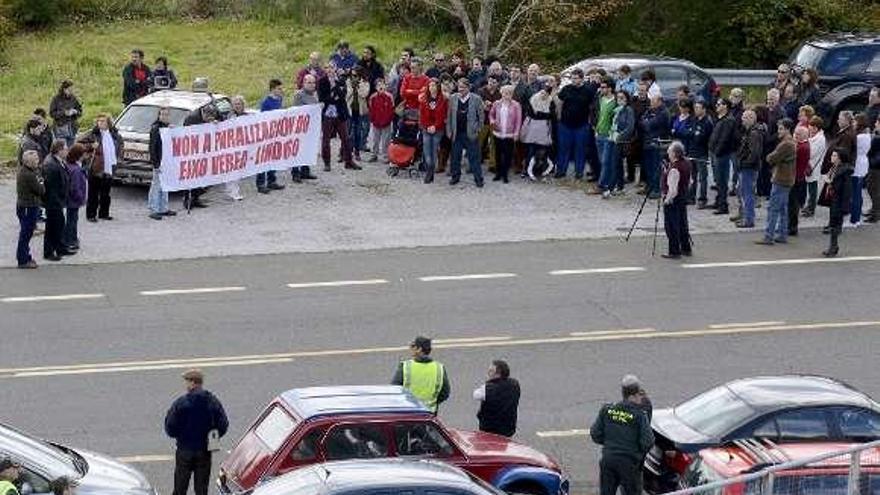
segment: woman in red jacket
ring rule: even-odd
[[[427,85],[419,100],[419,126],[422,132],[423,148],[423,156],[426,174],[423,182],[428,184],[433,182],[440,143],[445,134],[447,111],[447,101],[441,90],[439,80],[433,77]]]

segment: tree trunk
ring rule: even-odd
[[[489,54],[490,43],[497,0],[480,0],[480,11],[477,24],[477,29],[475,35],[475,42],[474,51],[478,54],[485,57]]]

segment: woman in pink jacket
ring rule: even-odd
[[[520,129],[522,124],[522,114],[520,104],[513,99],[514,91],[514,86],[506,85],[501,88],[501,99],[495,102],[492,106],[489,113],[489,121],[494,137],[495,146],[496,174],[492,181],[501,181],[508,183],[508,175],[513,159],[515,143],[519,138]]]

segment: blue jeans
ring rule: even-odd
[[[586,165],[587,141],[587,126],[583,126],[578,128],[572,128],[560,123],[558,126],[558,146],[557,175],[562,176],[566,176],[570,158],[573,156],[575,163],[575,175],[579,178],[583,177]]]
[[[168,208],[168,193],[161,188],[160,177],[161,174],[160,169],[154,169],[153,170],[151,185],[148,194],[148,207],[151,213],[160,214],[167,212]]]
[[[852,195],[850,211],[850,223],[855,224],[859,222],[861,218],[863,202],[862,185],[865,178],[862,177],[851,176],[852,186]]]
[[[30,253],[30,248],[29,244],[35,229],[40,211],[40,207],[29,207],[27,208],[17,207],[16,212],[20,225],[20,230],[17,247],[17,261],[19,265],[24,265],[33,260]]]
[[[439,148],[443,135],[441,132],[436,132],[432,135],[425,130],[422,135],[423,147],[422,154],[425,166],[425,180],[432,180],[434,175],[438,159],[438,154]]]
[[[350,122],[349,129],[349,136],[352,148],[354,152],[364,151],[369,131],[370,124],[368,115],[360,115],[358,116],[353,116]]]
[[[256,174],[256,185],[258,189],[261,188],[266,187],[277,182],[276,171],[272,170],[262,173]]]
[[[601,158],[601,171],[599,181],[600,188],[607,191],[613,189],[617,184],[616,174],[617,170],[617,165],[615,161],[616,149],[616,144],[606,137],[598,136],[597,141],[598,151]]]
[[[765,240],[786,241],[788,233],[788,201],[791,188],[774,183],[771,190],[770,202],[768,208],[767,225],[765,231]]]
[[[739,191],[739,195],[742,205],[742,222],[747,225],[753,226],[755,221],[755,183],[757,175],[757,171],[753,169],[740,169]]]
[[[482,184],[483,180],[481,162],[480,147],[478,138],[469,139],[466,133],[458,133],[452,143],[450,159],[450,165],[451,175],[453,179],[460,179],[462,154],[466,151],[467,153],[470,170],[474,177],[475,182]]]
[[[733,161],[733,154],[727,154],[725,155],[715,156],[713,160],[713,167],[714,181],[717,188],[717,193],[715,203],[716,208],[728,209],[728,205],[727,201],[729,176]]]
[[[648,193],[659,193],[660,165],[660,149],[652,143],[645,143],[643,147],[642,164],[642,171],[646,184],[649,186]]]

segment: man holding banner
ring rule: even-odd
[[[213,123],[218,120],[217,109],[210,104],[203,107],[198,111],[191,114],[184,120],[184,127]],[[208,206],[199,199],[207,191],[207,187],[198,187],[193,189],[188,190],[184,200],[184,207],[188,212],[193,208],[204,208]]]
[[[202,113],[204,123],[194,124],[193,120],[187,119],[188,124],[183,127],[164,128],[160,129],[162,145],[161,182],[164,191],[177,191],[184,190],[201,191],[206,187],[274,171],[316,163],[318,156],[321,128],[321,109],[319,105],[309,105],[245,115],[221,122],[216,120],[216,111],[209,105],[213,109]]]

